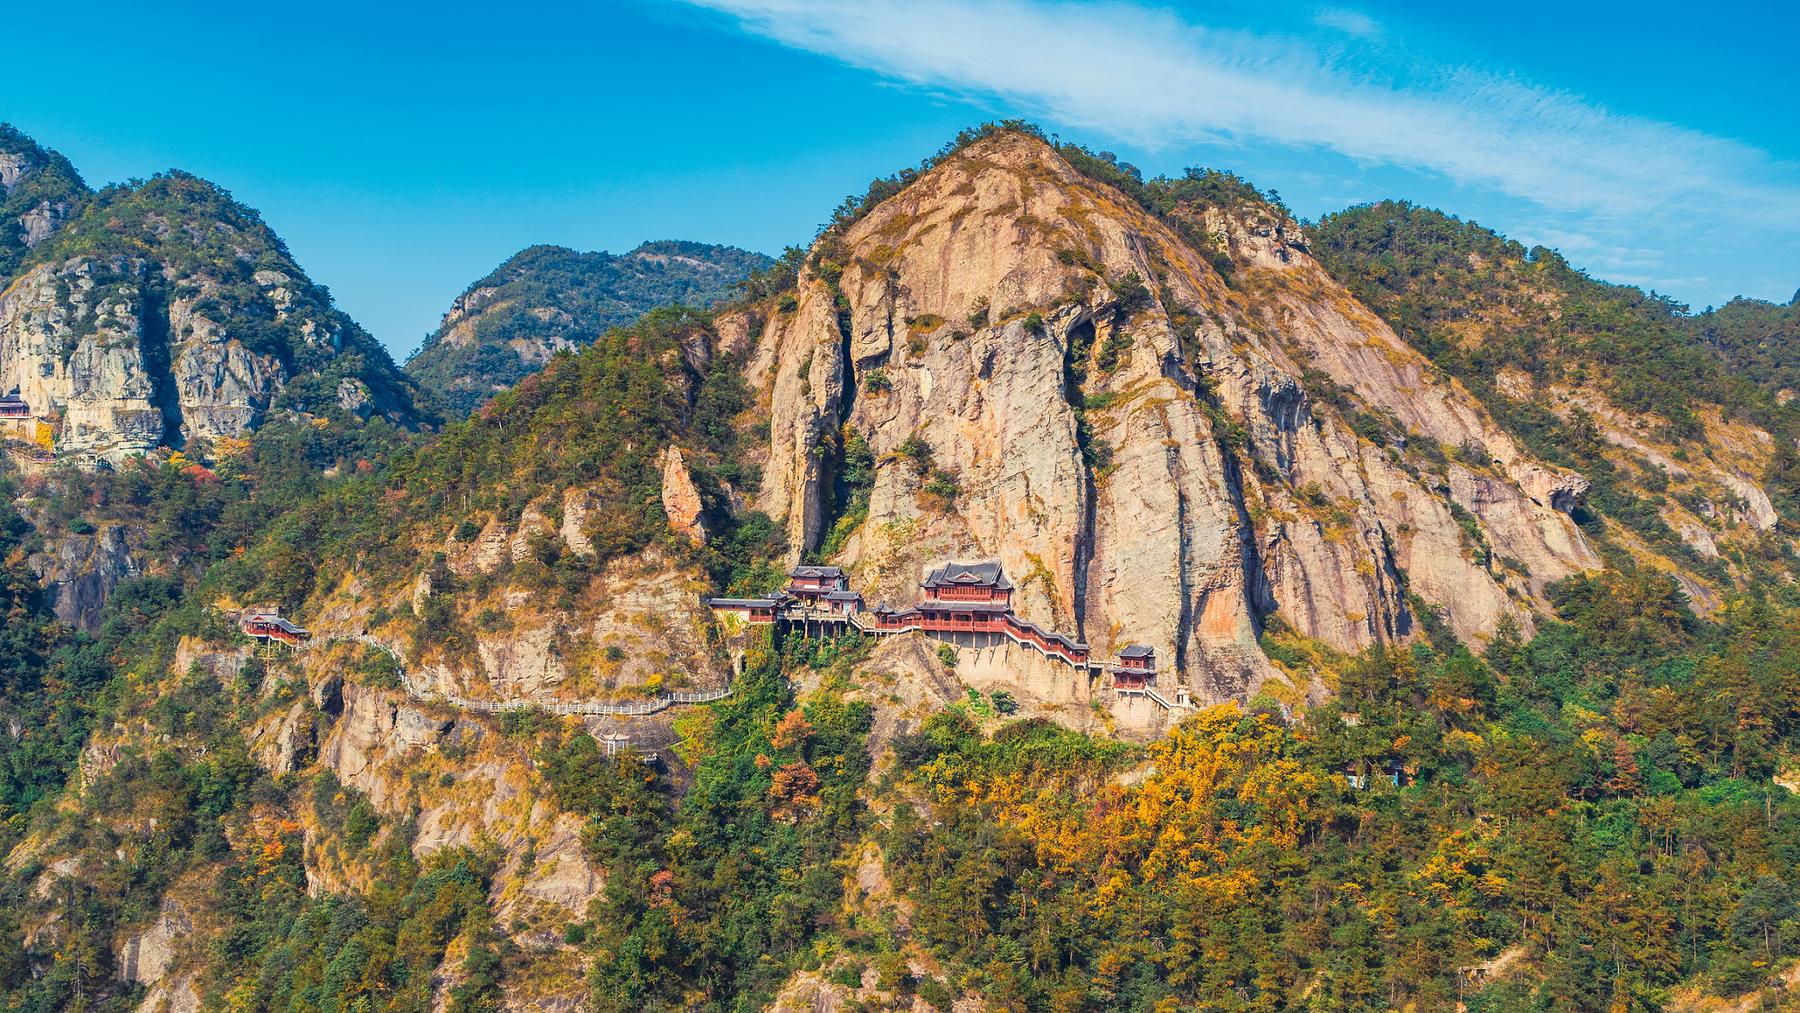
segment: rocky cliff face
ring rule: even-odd
[[[220,191],[190,176],[171,174],[128,187],[114,187],[95,197],[83,216],[34,249],[0,299],[0,388],[17,388],[43,429],[38,439],[60,454],[90,461],[115,460],[162,446],[182,449],[242,435],[274,410],[289,409],[324,416],[385,414],[398,423],[414,421],[410,387],[373,339],[331,306],[324,293],[307,280],[266,226]]]
[[[556,352],[586,346],[608,328],[628,323],[652,309],[672,303],[704,308],[730,292],[737,282],[772,263],[766,256],[731,247],[687,242],[648,242],[625,254],[582,252],[554,246],[533,246],[517,254],[458,296],[441,324],[407,363],[408,372],[436,394],[447,408],[460,415],[539,368]]]
[[[789,311],[771,313],[749,370],[771,417],[762,507],[785,525],[795,552],[817,547],[834,518],[834,457],[848,429],[864,438],[877,461],[867,516],[836,553],[874,598],[909,599],[923,565],[946,556],[998,556],[1021,589],[1021,613],[1110,649],[1132,640],[1148,642],[1203,699],[1245,694],[1270,674],[1256,641],[1262,618],[1276,612],[1300,631],[1346,650],[1405,636],[1414,628],[1409,592],[1445,610],[1458,633],[1479,641],[1508,615],[1525,624],[1541,583],[1597,563],[1566,511],[1583,490],[1580,477],[1529,459],[1460,387],[1434,369],[1314,264],[1294,226],[1265,205],[1179,209],[1164,220],[1077,171],[1044,142],[1006,133],[967,146],[814,250]],[[1439,467],[1406,448],[1417,437],[1466,450]],[[1237,266],[1229,285],[1196,243],[1218,244]],[[1525,564],[1515,573],[1494,562],[1496,552]]]
[[[574,1010],[586,989],[578,952],[564,939],[563,926],[583,920],[606,881],[582,844],[582,821],[558,810],[530,752],[530,743],[507,736],[492,718],[470,715],[345,678],[362,666],[356,644],[332,644],[301,658],[271,663],[269,677],[250,692],[264,703],[245,712],[256,719],[240,730],[252,758],[285,784],[329,786],[280,816],[261,810],[229,829],[231,846],[259,849],[265,862],[278,862],[293,848],[303,889],[313,895],[362,893],[378,875],[379,849],[393,843],[425,863],[451,848],[478,850],[494,863],[486,903],[525,961],[508,979],[508,1008]],[[30,870],[32,911],[54,912],[57,897],[96,882],[114,890],[121,870],[145,858],[158,830],[158,817],[95,802],[108,783],[137,761],[138,745],[154,734],[141,718],[127,718],[88,744],[66,816],[82,832],[103,834],[119,846],[86,851],[81,833],[32,832],[8,857],[10,871]],[[191,866],[161,889],[158,903],[123,922],[110,954],[96,955],[111,978],[148,989],[142,1009],[198,1009],[203,973],[234,926],[224,910],[229,892],[218,885],[231,869],[215,861],[230,851],[222,845],[221,854]],[[169,661],[168,671],[219,685],[247,670],[251,652],[183,640]],[[373,841],[346,841],[341,811],[352,799],[361,800],[384,826]],[[52,947],[67,940],[71,919],[50,912],[30,928],[31,942]],[[203,738],[181,733],[159,737],[165,758],[206,756]],[[460,956],[452,952],[439,973],[454,976]]]
[[[141,575],[144,569],[141,532],[119,524],[107,524],[88,534],[67,534],[55,539],[29,557],[28,562],[50,594],[55,617],[63,623],[92,633],[98,631],[105,599],[121,581]]]
[[[0,299],[0,386],[15,389],[55,431],[54,448],[64,454],[115,460],[162,446],[183,447],[193,441],[242,436],[266,414],[288,375],[277,356],[253,352],[199,308],[208,287],[160,306],[155,286],[169,277],[142,260],[78,257],[28,271]]]
[[[34,809],[10,860],[33,979],[90,966],[108,1002],[129,982],[153,1010],[259,1005],[236,974],[290,966],[286,941],[258,966],[235,956],[271,897],[319,904],[381,909],[468,874],[480,911],[416,968],[439,1007],[486,962],[506,1009],[580,1009],[591,988],[607,888],[659,883],[697,838],[680,831],[660,857],[612,862],[622,809],[560,796],[596,779],[609,752],[653,749],[671,792],[768,763],[780,726],[866,703],[870,757],[919,749],[921,721],[954,705],[993,733],[1014,718],[1044,718],[1083,732],[1152,739],[1186,716],[1013,644],[886,637],[849,661],[836,643],[760,688],[740,671],[733,700],[768,710],[750,718],[669,701],[668,690],[724,691],[750,640],[712,618],[701,595],[767,590],[772,553],[841,562],[872,603],[911,601],[922,569],[947,557],[999,557],[1027,618],[1086,639],[1102,657],[1135,640],[1156,648],[1162,692],[1207,701],[1269,692],[1287,705],[1327,687],[1284,683],[1261,643],[1308,653],[1402,641],[1422,627],[1421,602],[1475,647],[1508,618],[1529,628],[1552,580],[1599,565],[1600,548],[1673,560],[1587,501],[1664,475],[1668,525],[1721,569],[1751,545],[1779,550],[1786,506],[1762,476],[1783,451],[1769,433],[1709,403],[1698,410],[1701,438],[1682,441],[1573,380],[1502,371],[1490,391],[1433,363],[1314,258],[1320,244],[1256,195],[1171,193],[1147,206],[1031,136],[1001,133],[961,149],[817,243],[792,290],[720,316],[656,313],[534,373],[386,473],[327,483],[268,530],[239,535],[237,515],[193,521],[221,552],[207,572],[175,556],[124,509],[28,543],[26,562],[52,590],[59,619],[94,629],[100,601],[119,579],[146,572],[187,585],[186,610],[120,618],[161,620],[106,653],[121,666],[63,797]],[[112,210],[53,232],[0,299],[0,380],[45,407],[55,448],[92,459],[225,439],[285,409],[352,417],[402,404],[405,388],[258,226],[211,203],[192,180],[94,197]],[[842,848],[843,908],[819,907],[820,922],[909,936],[909,888],[888,882],[877,845]],[[778,1009],[906,1002],[850,949],[782,989]],[[1508,407],[1542,402],[1603,447],[1584,475],[1537,452]],[[314,633],[304,650],[254,652],[223,616],[274,594]],[[446,343],[481,347],[481,321],[520,291],[481,286],[459,301]],[[84,891],[128,897],[98,948],[80,931]],[[561,768],[550,750],[582,730],[606,738],[585,764]],[[786,821],[761,789],[719,809]],[[909,974],[943,996],[957,988],[933,961],[913,960]],[[879,773],[854,792],[879,812],[896,800]],[[224,817],[200,806],[227,781],[243,792]],[[759,735],[734,759],[719,750],[753,721]],[[1709,585],[1677,570],[1701,603]]]

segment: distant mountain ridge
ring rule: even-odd
[[[406,370],[456,415],[466,414],[482,401],[540,368],[556,351],[587,346],[607,329],[628,323],[651,309],[673,303],[705,308],[727,294],[741,280],[773,263],[767,256],[733,247],[681,241],[654,241],[619,255],[548,245],[527,247],[465,290],[444,316],[443,323],[408,361]]]

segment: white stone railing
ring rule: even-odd
[[[1170,701],[1154,688],[1146,687],[1143,690],[1144,695],[1160,706],[1165,710],[1191,710],[1193,705],[1180,701]]]

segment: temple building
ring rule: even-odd
[[[1013,587],[1006,579],[997,561],[978,563],[951,562],[931,571],[920,584],[923,595],[916,605],[925,629],[939,631],[1004,632]]]
[[[31,418],[33,414],[29,404],[23,400],[16,387],[12,392],[0,397],[0,419],[24,419]]]
[[[920,585],[925,595],[921,607],[931,603],[979,603],[985,605],[997,605],[1000,612],[1010,610],[1013,585],[1005,578],[998,560],[974,563],[951,562],[930,572]]]
[[[271,611],[249,612],[242,618],[241,629],[245,634],[254,638],[295,646],[310,640],[310,631],[294,624]]]
[[[848,578],[839,567],[834,566],[801,564],[790,569],[786,593],[801,602],[806,608],[827,609],[827,597],[834,593],[849,593]]]
[[[1120,651],[1117,665],[1112,668],[1115,689],[1123,690],[1142,689],[1154,682],[1156,677],[1155,657],[1153,647],[1130,643]]]
[[[703,600],[714,612],[733,615],[750,624],[773,624],[776,619],[776,613],[779,603],[776,598],[736,598],[714,597]]]
[[[863,607],[863,599],[860,593],[847,589],[828,591],[823,597],[823,607],[827,610],[837,614],[848,615],[861,612]]]
[[[984,645],[977,635],[999,636],[1088,674],[1111,673],[1115,690],[1147,696],[1166,708],[1189,706],[1178,687],[1178,703],[1166,702],[1153,688],[1157,671],[1153,648],[1129,643],[1112,665],[1092,658],[1089,645],[1055,630],[1041,627],[1012,612],[1013,586],[996,560],[973,562],[952,561],[929,571],[920,583],[921,597],[915,604],[897,607],[882,603],[866,610],[862,596],[851,588],[841,567],[807,564],[791,567],[787,586],[765,598],[703,598],[713,612],[733,615],[751,624],[781,624],[779,628],[799,630],[805,636],[833,634],[847,629],[878,636],[919,631],[967,648]]]

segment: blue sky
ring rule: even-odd
[[[98,3],[74,15],[49,3],[12,10],[1,116],[71,157],[93,185],[180,167],[214,180],[263,213],[312,276],[402,358],[464,287],[521,247],[538,242],[620,251],[655,237],[725,242],[770,252],[808,240],[841,197],[931,152],[961,128],[984,119],[1024,115],[1067,138],[1114,151],[1154,174],[1197,164],[1234,169],[1309,217],[1367,200],[1400,196],[1473,218],[1525,242],[1554,246],[1597,276],[1655,288],[1699,307],[1741,294],[1786,301],[1800,286],[1800,63],[1791,59],[1800,8],[1764,3],[1605,2],[1544,8],[1414,2],[1077,3],[1030,0],[624,0],[559,4]]]

